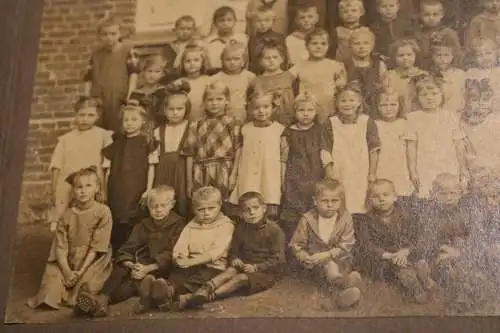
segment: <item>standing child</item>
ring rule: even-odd
[[[375,35],[367,28],[359,28],[351,34],[350,42],[350,46],[352,53],[350,57],[344,62],[347,73],[347,82],[357,81],[361,84],[360,88],[364,99],[369,105],[375,105],[374,99],[376,91],[378,91],[387,71],[387,67],[385,62],[381,56],[373,52],[375,45]]]
[[[256,192],[247,192],[240,197],[239,202],[242,220],[236,227],[229,250],[228,259],[230,266],[223,272],[204,283],[202,287],[186,298],[190,299],[186,305],[201,305],[208,302],[228,297],[240,291],[248,295],[256,294],[272,287],[280,278],[285,263],[284,248],[284,236],[282,231],[276,223],[271,221],[267,217],[267,208],[264,197]]]
[[[328,146],[328,140],[324,135],[323,127],[315,121],[317,115],[318,105],[314,97],[306,92],[298,96],[295,101],[295,123],[284,130],[281,140],[281,173],[283,189],[283,198],[280,219],[288,242],[293,234],[300,216],[314,207],[313,195],[315,183],[326,177],[333,177],[332,169],[333,161],[331,154],[331,146]]]
[[[424,69],[429,71],[432,67],[431,47],[432,41],[438,38],[447,38],[452,42],[455,47],[460,48],[460,41],[457,32],[451,28],[443,25],[442,20],[445,14],[445,8],[443,2],[440,0],[423,0],[420,2],[419,11],[420,25],[415,34],[421,53],[420,66]]]
[[[191,123],[188,119],[191,109],[191,105],[188,96],[190,89],[188,84],[185,82],[178,85],[172,84],[166,87],[167,94],[165,98],[163,108],[165,120],[154,132],[154,139],[159,142],[158,163],[156,166],[154,182],[154,186],[165,185],[171,186],[175,191],[175,211],[183,217],[187,217],[189,213],[188,202],[188,197],[186,192],[187,178],[186,172],[187,166],[186,157],[181,154],[181,151],[184,146],[186,140],[189,127]]]
[[[164,87],[159,84],[165,73],[167,63],[164,57],[160,55],[151,55],[145,60],[141,70],[142,84],[138,89],[133,91],[130,96],[130,100],[137,100],[146,110],[148,117],[144,130],[148,135],[152,135],[153,130],[163,121],[163,115],[161,114],[161,110],[165,96],[165,92]]]
[[[417,222],[405,214],[401,208],[396,204],[397,196],[396,190],[392,182],[386,179],[379,179],[370,185],[369,196],[370,209],[364,218],[363,222],[359,224],[360,232],[361,259],[368,272],[375,278],[400,283],[417,303],[425,303],[429,300],[427,291],[436,285],[429,276],[430,268],[423,262],[417,262],[418,256],[416,249],[418,233]]]
[[[210,185],[215,187],[221,192],[222,200],[226,203],[236,181],[236,168],[234,168],[234,162],[237,158],[241,142],[241,127],[234,117],[227,114],[230,98],[229,87],[218,80],[208,85],[203,96],[206,116],[201,119],[190,124],[186,140],[181,153],[187,157],[187,195],[191,196],[193,190]]]
[[[444,108],[453,112],[461,112],[464,106],[465,84],[465,73],[462,69],[458,68],[461,62],[461,53],[460,46],[455,44],[455,42],[446,36],[442,36],[441,38],[436,38],[431,45],[431,53],[433,66],[433,70],[438,76],[442,77],[443,82],[442,82],[444,98]]]
[[[305,38],[311,31],[315,29],[319,19],[318,9],[312,4],[298,6],[296,9],[295,20],[297,27],[292,33],[287,36],[285,41],[290,57],[290,63],[294,65],[306,60],[309,58],[309,53],[306,46]]]
[[[148,195],[147,201],[150,217],[145,218],[135,226],[129,238],[119,249],[113,268],[111,276],[107,279],[99,293],[95,294],[85,291],[80,293],[77,299],[77,307],[80,313],[89,315],[93,317],[102,317],[107,316],[109,306],[125,301],[141,292],[138,287],[144,279],[152,282],[154,277],[167,276],[173,267],[172,256],[172,251],[185,224],[184,220],[179,216],[171,211],[175,203],[173,188],[166,186],[159,186],[151,190]],[[136,308],[135,312],[145,312],[150,306],[146,301]]]
[[[118,250],[121,245],[127,240],[133,227],[143,216],[140,202],[146,198],[148,191],[152,188],[154,177],[155,166],[158,162],[158,157],[155,153],[156,145],[152,138],[143,134],[143,128],[147,119],[147,115],[145,109],[135,104],[130,103],[122,108],[123,133],[113,135],[114,142],[103,149],[103,154],[106,159],[103,165],[105,172],[107,201],[111,209],[113,217],[113,228],[111,238],[111,243],[114,251]]]
[[[225,46],[229,43],[233,43],[236,42],[246,44],[248,43],[248,37],[242,33],[236,33],[234,28],[237,20],[236,13],[234,9],[228,6],[222,6],[215,11],[213,17],[213,31],[205,40],[209,63],[212,68],[220,69],[222,66],[221,59],[221,55]]]
[[[331,118],[327,128],[329,140],[333,141],[332,155],[335,159],[334,167],[336,178],[340,180],[345,188],[346,195],[346,207],[349,213],[353,214],[364,213],[368,183],[376,179],[381,142],[379,137],[377,124],[363,112],[362,93],[356,84],[350,83],[339,94],[337,100],[337,114]]]
[[[314,195],[315,208],[307,212],[301,217],[296,230],[289,245],[301,265],[310,276],[322,285],[326,284],[329,292],[334,293],[340,291],[337,296],[336,303],[340,308],[350,308],[358,303],[361,295],[359,287],[361,283],[361,277],[359,273],[352,270],[352,249],[355,243],[355,238],[352,218],[345,206],[345,192],[341,183],[335,180],[323,180],[316,183]]]
[[[163,50],[163,55],[167,60],[167,65],[169,70],[176,68],[180,65],[181,61],[182,54],[184,53],[185,48],[189,43],[194,41],[197,30],[196,21],[192,16],[188,15],[184,15],[175,20],[174,31],[176,36],[175,40],[167,44]]]
[[[179,68],[182,79],[188,82],[190,87],[189,97],[191,105],[190,120],[200,120],[205,114],[203,104],[203,95],[207,86],[212,80],[208,75],[206,75],[208,68],[208,58],[204,48],[202,46],[195,44],[188,44],[185,48],[184,52],[181,58],[181,63]]]
[[[459,119],[456,113],[450,112],[442,108],[444,100],[442,91],[437,79],[431,76],[422,76],[415,81],[417,111],[408,114],[408,121],[417,135],[418,144],[417,151],[417,166],[420,187],[417,191],[421,197],[426,198],[429,196],[432,184],[436,176],[441,173],[452,172],[465,176],[465,152],[464,135],[459,126]]]
[[[255,28],[254,23],[251,19],[253,15],[260,7],[264,6],[272,9],[276,14],[276,18],[273,23],[273,30],[277,32],[282,35],[287,35],[288,31],[289,22],[288,9],[288,2],[291,0],[248,0],[247,13],[248,20],[250,24],[247,27],[248,35],[252,36],[255,32]]]
[[[92,53],[89,69],[87,71],[84,78],[85,83],[85,95],[92,96],[102,99],[103,109],[100,125],[105,129],[117,132],[121,130],[120,111],[123,101],[127,99],[130,94],[135,88],[137,83],[138,59],[136,54],[132,47],[121,42],[121,25],[115,18],[111,17],[100,24],[98,29],[99,39],[103,45]]]
[[[260,64],[259,56],[260,50],[266,42],[268,40],[273,40],[279,43],[285,44],[285,36],[273,30],[273,24],[276,19],[276,14],[272,7],[261,5],[251,18],[255,27],[255,33],[250,36],[248,45],[249,63],[249,70],[256,74],[260,74],[262,71]]]
[[[420,76],[427,73],[425,71],[416,66],[417,55],[419,54],[420,50],[416,41],[412,39],[403,39],[397,41],[391,45],[390,49],[395,65],[395,69],[390,70],[387,72],[385,77],[386,83],[390,89],[394,90],[404,98],[404,108],[407,113],[412,111],[411,90],[411,83],[415,77]]]
[[[28,306],[35,308],[41,305],[46,305],[53,309],[59,309],[63,306],[74,306],[79,292],[83,288],[93,292],[98,292],[110,274],[112,268],[109,244],[112,222],[111,214],[109,208],[105,205],[96,201],[96,196],[100,189],[100,181],[95,167],[87,167],[69,175],[66,179],[71,185],[74,198],[74,205],[66,210],[59,222],[37,296],[27,301]]]
[[[252,97],[250,107],[251,117],[252,121],[244,125],[241,130],[242,138],[242,143],[241,152],[237,154],[238,158],[235,162],[233,173],[237,179],[235,188],[231,195],[230,200],[231,203],[237,205],[241,196],[248,192],[257,192],[261,193],[270,212],[273,216],[277,216],[278,210],[281,200],[282,178],[278,173],[281,167],[280,148],[281,136],[285,127],[272,119],[277,107],[275,97],[272,93],[256,91]]]
[[[247,93],[249,85],[255,78],[255,74],[247,70],[246,68],[248,64],[248,54],[245,44],[237,43],[226,45],[221,55],[222,61],[222,71],[213,76],[214,80],[223,82],[230,88],[230,114],[236,118],[241,123],[247,122]]]
[[[302,92],[308,91],[314,94],[317,99],[319,106],[317,117],[317,121],[321,124],[327,123],[329,117],[332,116],[335,110],[335,91],[346,84],[347,76],[343,63],[326,58],[329,47],[329,36],[326,30],[318,28],[314,30],[306,36],[305,43],[309,53],[308,60],[300,62],[295,68],[300,84],[299,90]]]
[[[221,194],[215,187],[201,187],[193,193],[193,209],[196,217],[186,225],[173,249],[173,261],[176,266],[168,277],[157,278],[152,281],[144,280],[140,287],[145,290],[143,300],[149,297],[150,303],[167,312],[173,308],[182,309],[191,298],[193,293],[206,283],[227,269],[227,258],[234,231],[234,223],[221,212],[222,200]]]
[[[82,97],[75,104],[74,109],[76,113],[75,118],[75,129],[59,137],[58,142],[53,153],[49,169],[52,173],[53,209],[50,215],[51,230],[55,231],[59,220],[71,203],[72,192],[71,185],[64,180],[71,174],[89,165],[93,165],[98,166],[97,172],[100,181],[105,180],[101,166],[103,161],[102,150],[105,146],[109,145],[112,141],[110,133],[95,125],[100,115],[101,102],[93,98]]]
[[[497,0],[481,0],[482,8],[482,12],[475,16],[469,23],[465,36],[465,45],[470,47],[474,38],[481,37],[491,39],[496,45],[497,48],[500,43],[500,4]]]
[[[341,25],[336,28],[336,34],[338,39],[335,59],[338,61],[345,61],[351,58],[352,44],[351,38],[353,33],[362,27],[360,22],[365,13],[363,2],[360,0],[342,0],[338,2],[339,17],[342,25]]]
[[[397,93],[388,91],[379,93],[377,107],[379,116],[376,122],[381,143],[383,148],[380,153],[378,162],[377,177],[390,180],[394,188],[397,195],[405,197],[411,195],[415,189],[419,189],[419,179],[417,169],[417,139],[416,134],[411,129],[410,125],[405,118],[404,106],[402,98]]]
[[[250,85],[249,89],[248,96],[252,96],[252,91],[267,91],[278,94],[280,98],[279,104],[280,106],[276,116],[278,122],[286,126],[290,125],[293,120],[293,102],[295,97],[298,93],[298,89],[299,85],[296,76],[288,70],[288,57],[286,47],[276,41],[270,40],[265,43],[262,47],[259,54],[260,64],[264,72],[256,78]]]

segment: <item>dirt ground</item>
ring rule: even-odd
[[[342,311],[332,308],[330,298],[313,286],[286,275],[281,282],[274,288],[265,292],[248,297],[237,297],[209,304],[202,310],[194,310],[183,313],[155,313],[142,316],[137,316],[132,313],[133,304],[137,300],[133,299],[110,308],[110,318],[118,318],[131,317],[139,319],[154,318],[178,318],[193,317],[197,318],[216,317],[333,317],[410,316],[433,316],[454,315],[444,307],[439,295],[431,304],[421,305],[408,303],[400,292],[393,287],[380,282],[374,282],[366,281],[363,290],[363,297],[359,305],[354,309],[347,311]],[[55,311],[51,310],[32,310],[24,305],[25,300],[36,293],[50,246],[51,236],[46,225],[41,224],[20,225],[17,232],[15,249],[16,261],[8,303],[6,318],[6,323],[45,323],[64,322],[72,320],[82,320],[73,318],[71,309]],[[488,304],[483,308],[463,315],[500,315],[500,304]]]

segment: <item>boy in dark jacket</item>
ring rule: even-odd
[[[122,245],[118,251],[112,274],[105,283],[99,295],[93,295],[89,293],[81,293],[77,301],[77,310],[83,313],[95,317],[107,316],[108,305],[119,303],[139,294],[141,299],[135,311],[142,312],[148,309],[149,305],[143,299],[149,299],[148,295],[143,294],[138,286],[147,285],[147,279],[153,280],[157,276],[168,276],[172,265],[172,251],[185,224],[183,218],[171,211],[175,204],[175,192],[171,187],[162,185],[152,190],[148,195],[147,203],[150,213],[150,217],[144,219],[136,225],[127,241]]]

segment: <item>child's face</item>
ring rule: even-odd
[[[262,96],[254,101],[252,107],[252,116],[255,121],[262,122],[266,122],[270,120],[273,114],[273,109],[272,96]]]
[[[341,93],[338,98],[337,103],[338,110],[341,115],[345,117],[351,118],[356,117],[358,113],[361,106],[361,96],[353,91],[348,90]]]
[[[399,96],[396,94],[384,94],[380,96],[378,106],[379,113],[381,118],[386,121],[390,121],[395,120],[398,116],[400,106],[399,101]]]
[[[203,57],[201,53],[202,52],[196,51],[198,52],[189,52],[185,55],[183,63],[184,68],[187,74],[197,74],[201,71],[203,64]]]
[[[320,36],[316,36],[312,37],[308,44],[306,45],[310,55],[312,58],[321,59],[325,58],[329,48],[329,43],[328,36],[326,35],[322,35]]]
[[[374,40],[370,35],[366,34],[361,34],[352,38],[350,45],[353,55],[359,58],[366,58],[370,56],[374,48],[375,44],[374,45]]]
[[[245,65],[244,50],[234,50],[236,51],[226,52],[225,53],[222,60],[222,64],[225,72],[232,74],[233,73],[238,73],[242,71]]]
[[[135,134],[140,133],[141,130],[145,122],[143,117],[139,111],[132,110],[128,110],[123,112],[123,116],[122,120],[123,124],[123,127],[125,134],[131,135]]]
[[[479,47],[475,49],[474,54],[475,52],[475,57],[476,63],[479,68],[490,68],[494,66],[495,66],[497,59],[497,55],[495,50],[493,46],[488,43],[485,43]]]
[[[258,33],[264,33],[271,30],[274,24],[275,17],[273,12],[263,12],[262,13],[258,13],[255,18],[255,27]]]
[[[360,4],[354,3],[355,4],[350,4],[344,5],[339,8],[339,16],[342,22],[346,24],[354,24],[359,23],[359,22],[361,18],[364,14],[364,12]]]
[[[433,51],[432,56],[433,63],[440,69],[443,70],[449,68],[453,60],[453,51],[451,47],[438,47]]]
[[[175,32],[178,40],[184,42],[189,40],[193,37],[196,30],[194,22],[188,21],[180,21],[175,29]]]
[[[400,7],[400,5],[399,0],[382,0],[378,3],[377,8],[377,10],[383,20],[387,22],[392,21],[397,18],[397,15],[399,11]]]
[[[183,122],[186,116],[186,108],[187,96],[181,95],[173,95],[168,98],[168,104],[166,105],[165,112],[168,123],[173,125]]]
[[[213,91],[208,91],[204,102],[208,113],[214,116],[217,116],[225,114],[226,109],[229,103],[228,99],[223,92]]]
[[[81,109],[77,111],[75,119],[76,125],[78,129],[78,130],[83,131],[91,129],[95,124],[98,120],[99,116],[97,109],[94,107],[87,107]]]
[[[262,203],[256,198],[248,199],[243,205],[242,214],[243,219],[246,223],[253,224],[257,224],[261,222],[264,218],[267,209],[266,205]]]
[[[498,0],[483,0],[483,8],[488,12],[496,14],[500,12],[500,1]]]
[[[148,202],[147,205],[151,216],[155,222],[159,222],[166,218],[169,214],[175,203],[174,199],[169,195],[164,193],[153,196]]]
[[[271,48],[267,49],[265,49],[262,54],[261,65],[266,71],[270,72],[274,72],[280,70],[282,65],[284,61],[283,57],[279,51],[279,50]]]
[[[219,215],[221,210],[221,205],[218,201],[214,200],[202,200],[195,205],[194,211],[197,221],[201,224],[209,224],[215,221]]]
[[[338,191],[333,191],[328,189],[324,189],[319,195],[314,198],[314,199],[319,215],[324,218],[330,218],[334,216],[340,210],[342,203],[342,199]]]
[[[443,99],[442,91],[436,84],[428,83],[423,87],[419,88],[418,95],[418,101],[420,105],[423,110],[434,110],[440,107],[442,103]]]
[[[416,59],[416,55],[414,51],[411,46],[407,45],[405,45],[398,48],[395,57],[396,65],[400,68],[404,69],[408,69],[412,68],[415,64]]]
[[[98,190],[97,175],[93,174],[94,175],[83,175],[78,177],[75,181],[73,188],[74,195],[76,200],[81,204],[85,204],[94,201],[97,190]]]
[[[452,207],[457,206],[461,198],[462,194],[459,183],[457,182],[442,182],[444,183],[437,185],[439,186],[434,186],[432,193],[433,198],[435,199],[438,204],[445,206]]]
[[[159,65],[153,65],[155,66],[150,66],[144,70],[144,79],[147,84],[155,84],[159,82],[160,80],[164,75],[164,67]]]
[[[422,24],[426,27],[435,27],[439,26],[444,16],[444,9],[442,4],[425,4],[427,5],[422,5],[421,10],[420,16]]]
[[[311,8],[310,9],[298,11],[296,15],[296,20],[295,20],[297,25],[301,31],[311,31],[315,27],[319,20],[319,16],[316,8]]]
[[[315,120],[316,114],[317,113],[316,106],[314,103],[310,102],[300,102],[295,107],[295,116],[298,123],[305,126],[312,124]]]
[[[372,187],[369,197],[370,203],[373,208],[377,211],[384,212],[390,211],[393,208],[397,198],[396,194],[393,188],[388,184],[380,184]]]
[[[228,13],[222,17],[219,18],[215,23],[215,25],[217,29],[220,34],[229,34],[233,32],[234,27],[236,23],[236,19],[234,15],[232,13]]]
[[[117,44],[121,36],[120,30],[120,26],[118,25],[114,25],[112,26],[102,27],[99,36],[100,39],[106,46],[111,48]]]

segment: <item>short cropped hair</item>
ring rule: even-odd
[[[222,196],[220,191],[216,188],[212,186],[205,186],[207,187],[202,187],[194,191],[192,197],[192,203],[195,208],[203,201],[211,201],[216,202],[220,205],[222,205]]]
[[[160,185],[150,190],[147,196],[147,204],[151,204],[149,203],[155,198],[159,196],[164,195],[168,196],[168,201],[174,200],[175,196],[175,190],[171,187],[167,185]]]
[[[384,178],[379,178],[381,179],[377,179],[369,185],[368,192],[370,194],[372,194],[374,188],[378,186],[386,185],[390,187],[393,192],[396,193],[396,189],[394,184],[393,182],[389,180]]]
[[[240,208],[244,208],[244,204],[248,201],[253,199],[257,199],[258,203],[262,205],[266,205],[265,199],[263,195],[262,194],[258,192],[251,191],[245,193],[239,198],[238,203],[238,204]]]

